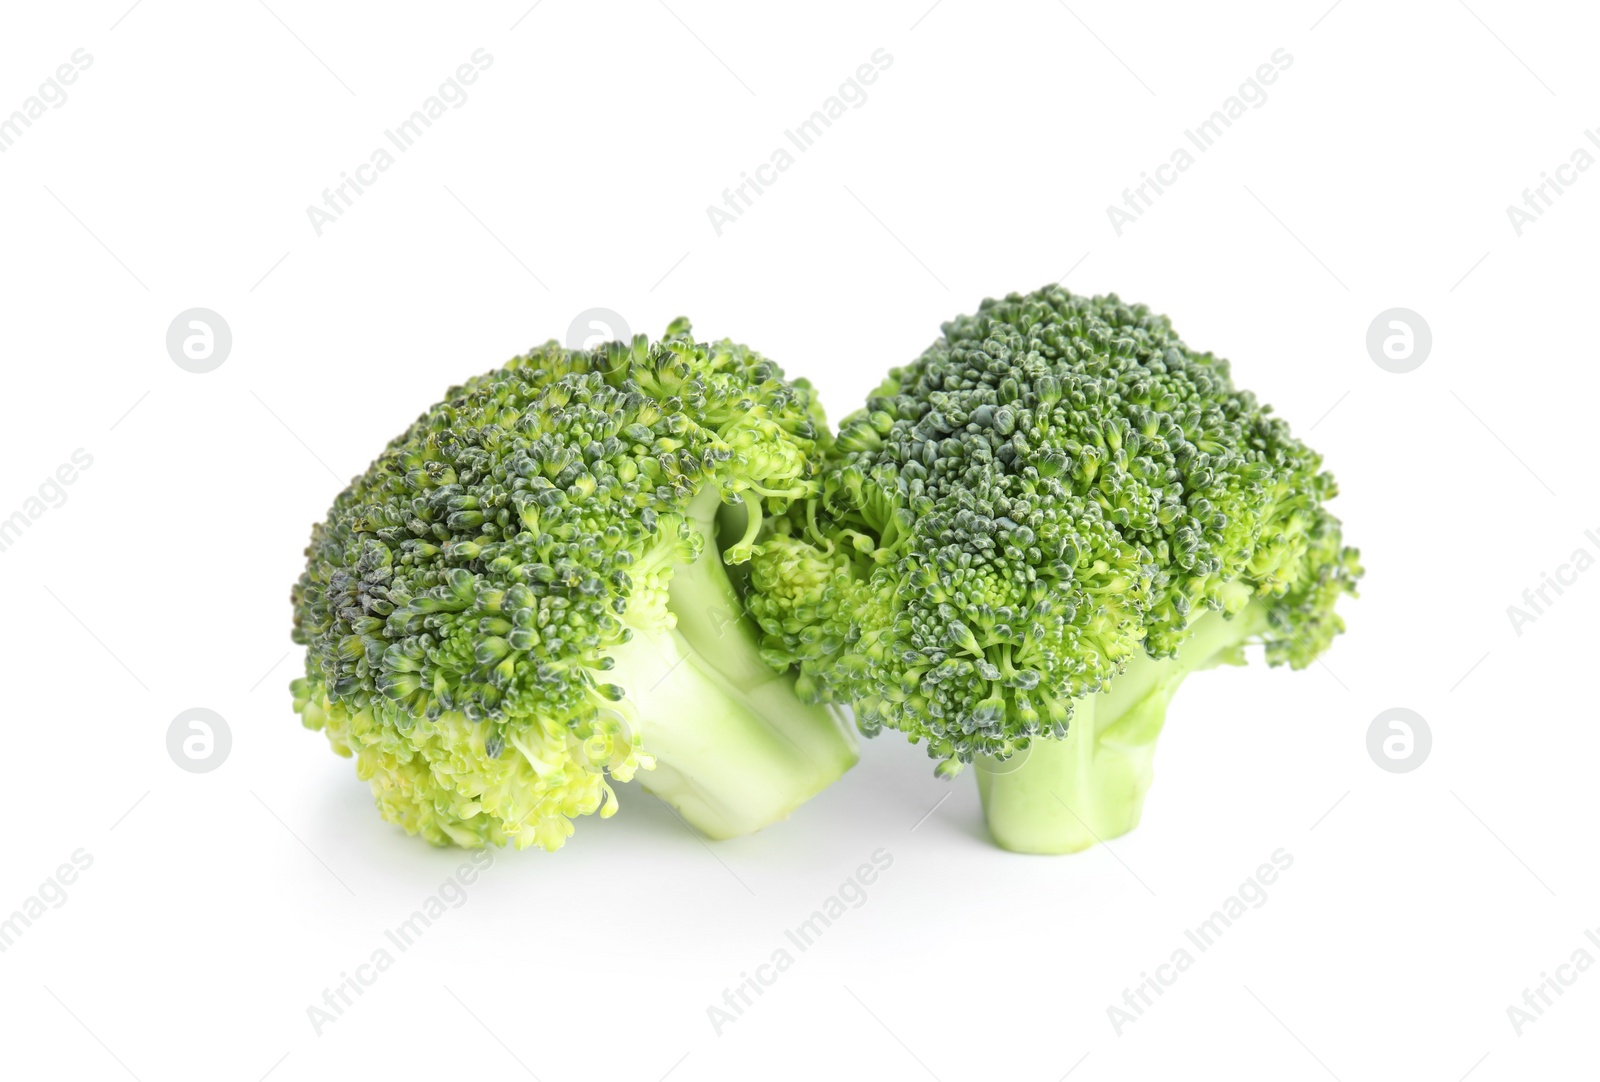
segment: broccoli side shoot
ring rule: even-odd
[[[1023,851],[1068,852],[1129,830],[1138,823],[1155,743],[1172,693],[1187,672],[1240,659],[1246,642],[1263,642],[1269,663],[1305,667],[1344,627],[1333,606],[1361,575],[1356,551],[1343,545],[1339,522],[1323,507],[1337,490],[1318,457],[1249,392],[1234,388],[1226,361],[1186,347],[1165,318],[1111,296],[1084,298],[1055,287],[983,303],[976,314],[955,319],[918,360],[891,373],[862,410],[843,420],[819,492],[763,526],[748,577],[769,663],[798,670],[801,691],[814,700],[852,704],[864,733],[891,727],[924,744],[946,777],[976,759],[988,823],[999,844]]]
[[[559,847],[573,831],[572,818],[618,808],[608,777],[626,781],[641,769],[645,786],[715,838],[746,833],[783,817],[855,763],[855,740],[831,709],[800,701],[789,678],[762,663],[760,635],[743,614],[723,562],[744,561],[765,517],[816,493],[827,433],[809,387],[742,345],[697,343],[682,319],[661,339],[573,352],[551,342],[447,393],[340,495],[312,537],[306,569],[294,590],[295,640],[307,646],[306,675],[293,686],[296,709],[369,781],[383,817],[436,844]],[[724,506],[736,528],[721,551],[717,520]]]

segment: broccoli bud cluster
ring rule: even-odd
[[[337,751],[354,756],[386,816],[437,843],[559,846],[572,829],[570,817],[616,809],[606,776],[625,780],[652,762],[630,718],[638,690],[612,681],[613,651],[634,636],[673,628],[667,590],[675,567],[716,558],[686,513],[691,499],[707,485],[746,508],[752,537],[764,516],[816,491],[820,418],[807,384],[786,382],[777,366],[740,345],[697,343],[681,319],[662,338],[575,352],[550,342],[448,392],[343,492],[313,534],[306,568],[294,590],[295,641],[307,646],[306,676],[294,686],[296,705],[308,727],[325,730]]]
[[[1037,737],[1064,738],[1075,699],[1101,691],[1136,656],[1171,657],[1205,610],[1234,615],[1252,603],[1267,609],[1267,660],[1304,667],[1343,629],[1333,604],[1360,576],[1356,551],[1342,544],[1339,522],[1322,507],[1337,491],[1320,458],[1249,392],[1234,388],[1226,360],[1187,348],[1164,317],[1110,295],[1086,299],[1055,286],[982,304],[976,313],[944,324],[942,336],[910,365],[894,369],[861,410],[842,421],[820,492],[766,527],[751,564],[751,608],[765,631],[764,653],[773,664],[798,666],[806,694],[853,705],[864,732],[891,727],[921,741],[949,774],[978,754],[1006,759]]]

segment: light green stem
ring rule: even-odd
[[[1065,739],[1034,739],[1027,751],[1003,762],[981,759],[977,764],[979,788],[990,833],[1002,848],[1025,853],[1071,853],[1129,832],[1140,823],[1145,796],[1152,781],[1154,752],[1173,693],[1190,672],[1240,660],[1241,647],[1266,626],[1265,610],[1253,603],[1231,620],[1211,611],[1196,619],[1176,658],[1155,660],[1141,654],[1101,694],[1077,700]]]
[[[713,538],[718,493],[707,490],[690,503],[689,516],[707,542],[695,563],[677,568],[669,584],[669,607],[678,621],[674,630],[654,633],[635,630],[633,640],[610,651],[632,696],[631,717],[657,767],[637,775],[643,787],[673,807],[685,820],[712,839],[748,834],[782,819],[841,776],[859,759],[854,730],[847,717],[833,707],[807,704],[795,694],[793,675],[774,672],[760,657],[758,634],[741,607]]]

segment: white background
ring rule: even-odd
[[[386,5],[121,0],[0,10],[0,117],[83,47],[93,66],[0,156],[4,435],[0,518],[18,510],[79,447],[94,462],[0,559],[6,706],[0,916],[23,904],[79,848],[94,862],[0,958],[0,1071],[11,1077],[282,1080],[357,1076],[591,1079],[1154,1079],[1210,1075],[1275,1080],[1592,1078],[1600,973],[1587,972],[1519,1037],[1506,1011],[1600,928],[1592,617],[1600,571],[1587,571],[1518,635],[1506,610],[1581,547],[1600,556],[1594,456],[1593,254],[1600,170],[1585,173],[1519,236],[1505,213],[1596,126],[1595,20],[1579,6],[1502,0],[1195,5],[1036,0],[755,5],[701,0]],[[1010,856],[986,842],[972,777],[938,783],[927,758],[892,735],[865,746],[862,765],[791,820],[753,837],[707,846],[631,785],[614,820],[584,820],[563,852],[503,853],[452,910],[319,1037],[305,1013],[463,862],[381,822],[362,783],[290,711],[289,593],[310,528],[339,488],[447,386],[552,336],[598,305],[652,334],[687,313],[703,337],[735,337],[813,379],[835,419],[983,297],[1061,280],[1076,292],[1114,291],[1168,313],[1191,345],[1215,351],[1323,453],[1345,490],[1335,506],[1370,570],[1326,663],[1297,674],[1256,667],[1195,677],[1172,710],[1143,827],[1113,845],[1063,859]],[[319,237],[305,213],[479,47],[494,63],[454,108]],[[1281,846],[1295,861],[1255,908],[1119,1036],[1106,1012]],[[1105,212],[1280,47],[1294,59],[1266,95],[1119,237]],[[705,213],[879,47],[894,59],[866,95],[719,237]],[[880,847],[894,864],[737,1022],[716,1033],[706,1013]],[[1432,725],[1433,753],[1414,773],[1380,771],[1365,750],[1368,724],[1389,707],[1416,709]],[[178,770],[165,749],[169,722],[191,706],[219,711],[234,737],[228,761],[208,775]],[[225,364],[205,376],[179,370],[164,347],[173,316],[195,306],[221,313],[235,339]],[[1409,375],[1381,371],[1364,344],[1377,312],[1413,308],[1432,326],[1433,352]]]

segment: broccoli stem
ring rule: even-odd
[[[674,808],[684,820],[707,836],[719,839],[747,834],[781,820],[848,770],[859,758],[853,727],[835,707],[803,703],[794,690],[794,675],[774,672],[761,658],[759,634],[741,606],[715,542],[719,495],[709,486],[690,503],[687,517],[707,543],[695,563],[676,568],[669,585],[669,608],[677,619],[674,629],[634,629],[633,639],[610,651],[634,700],[627,712],[656,768],[638,775],[644,788]]]
[[[1077,700],[1065,739],[1033,739],[1028,750],[1007,761],[980,760],[977,766],[980,793],[990,833],[999,846],[1016,852],[1054,854],[1076,852],[1137,828],[1152,777],[1155,747],[1173,694],[1188,674],[1224,663],[1239,663],[1243,645],[1266,628],[1266,611],[1254,602],[1231,619],[1210,610],[1194,621],[1177,657],[1157,660],[1140,653],[1103,693]]]

